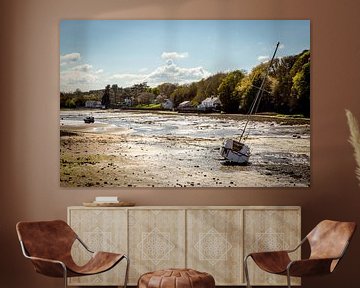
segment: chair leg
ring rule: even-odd
[[[64,281],[64,288],[67,288],[68,287],[67,282],[67,269],[65,265],[63,264],[62,263],[63,270],[64,268],[64,274],[63,272],[64,277],[63,275]]]
[[[124,284],[123,288],[127,288],[128,277],[129,271],[129,267],[130,261],[128,257],[126,256],[123,257],[126,259],[126,270],[125,275]]]
[[[247,260],[248,259],[250,255],[247,255],[244,259],[244,270],[245,276],[247,287],[247,288],[251,288],[249,277],[248,269]]]
[[[288,288],[291,288],[291,280],[290,276],[289,269],[287,269],[287,280]]]

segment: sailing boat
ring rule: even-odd
[[[239,141],[232,139],[225,139],[222,146],[220,150],[220,154],[225,158],[224,164],[237,165],[244,165],[248,164],[250,156],[250,147],[242,142],[243,137],[249,122],[252,115],[258,107],[263,94],[266,80],[273,62],[280,43],[278,42],[275,49],[274,53],[268,66],[264,77],[252,104],[247,115],[247,119],[241,134]]]

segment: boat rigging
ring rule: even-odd
[[[231,165],[245,165],[249,163],[250,153],[250,147],[244,143],[245,139],[244,135],[253,114],[257,112],[264,90],[266,81],[271,67],[275,58],[276,53],[278,49],[280,42],[278,42],[272,57],[267,67],[265,75],[259,88],[255,98],[251,105],[247,115],[246,121],[241,134],[239,140],[229,139],[225,139],[222,146],[220,150],[220,154],[225,158],[224,164]]]

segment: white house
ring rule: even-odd
[[[197,106],[198,110],[204,111],[219,110],[220,110],[221,106],[221,102],[219,98],[214,96],[212,96],[205,99]]]
[[[124,105],[129,107],[132,106],[133,102],[132,99],[128,98],[125,98],[123,102]]]
[[[191,103],[191,101],[185,101],[181,102],[178,106],[178,108],[191,108],[193,107]]]
[[[164,110],[165,109],[172,110],[174,107],[174,103],[169,99],[165,99],[163,103],[161,104]]]
[[[101,109],[102,107],[101,101],[97,101],[89,100],[85,102],[85,108],[97,108]]]

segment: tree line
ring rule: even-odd
[[[105,89],[82,92],[78,89],[72,93],[60,93],[60,107],[67,108],[84,107],[86,101],[90,100],[101,101],[103,106],[112,108],[131,107],[138,107],[142,105],[157,104],[161,108],[161,103],[168,99],[172,101],[176,108],[182,101],[190,101],[195,107],[205,99],[212,96],[219,97],[222,111],[226,113],[247,113],[258,91],[269,63],[264,62],[256,66],[248,73],[242,70],[237,70],[226,73],[220,72],[200,81],[186,84],[163,83],[151,89],[145,82],[124,88],[115,84],[106,86]],[[310,51],[306,50],[299,54],[275,59],[267,77],[260,102],[257,108],[257,112],[272,112],[284,114],[300,114],[306,117],[310,117]]]

